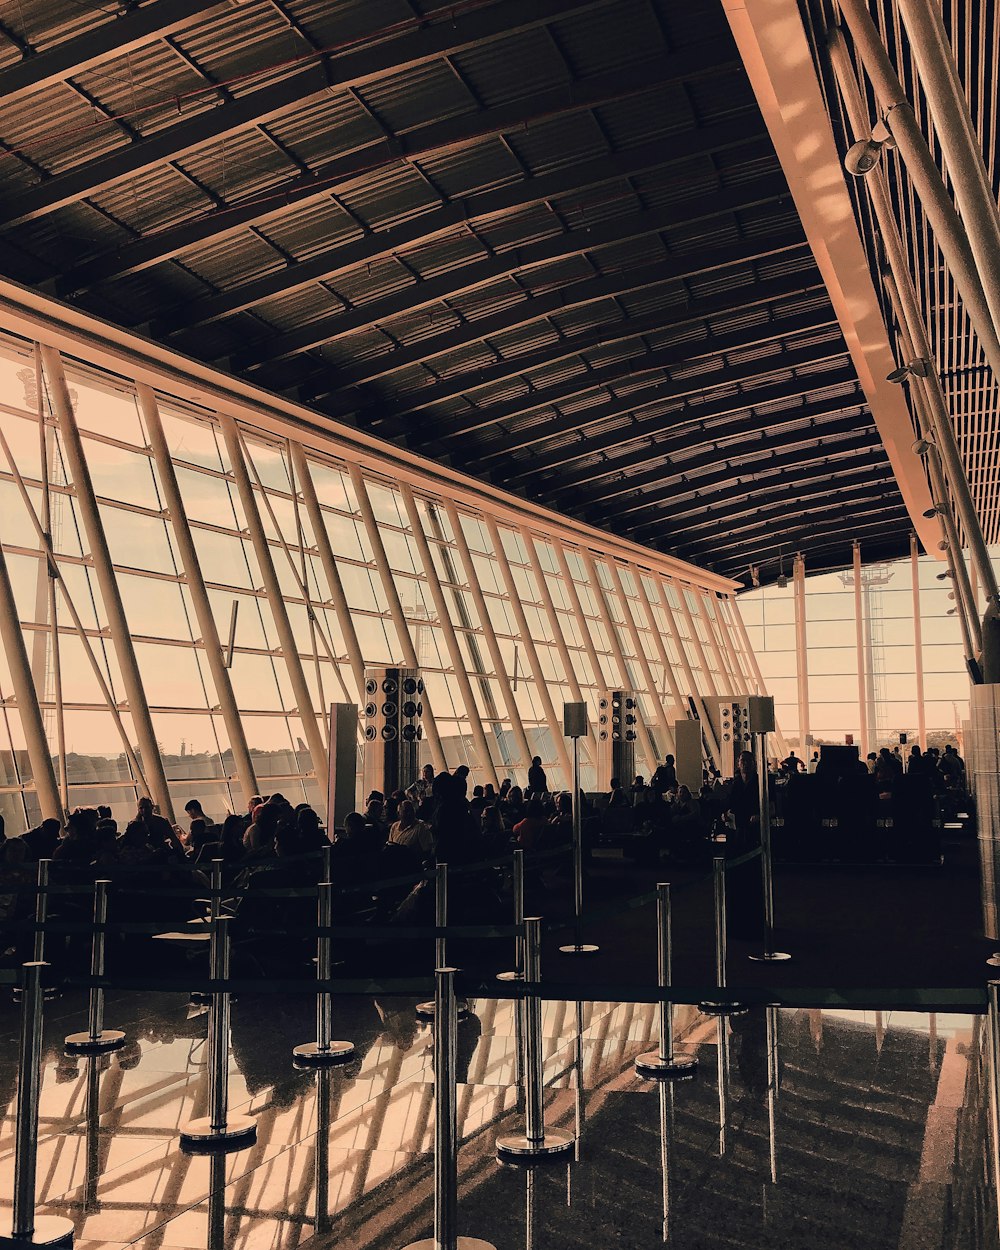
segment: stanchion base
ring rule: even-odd
[[[498,973],[495,979],[502,982],[510,982],[519,981],[524,980],[523,973],[511,970]]]
[[[750,1011],[747,1006],[737,1003],[709,1002],[698,1003],[698,1009],[702,1014],[715,1017],[721,1017],[746,1014]]]
[[[557,1129],[546,1129],[542,1140],[533,1141],[522,1134],[507,1135],[497,1139],[496,1146],[497,1155],[503,1158],[522,1160],[553,1157],[565,1154],[575,1149],[576,1139],[572,1134]]]
[[[600,946],[593,944],[570,944],[559,947],[559,953],[566,954],[591,955],[599,952]]]
[[[752,961],[757,962],[782,962],[791,960],[792,956],[788,953],[782,952],[765,952],[758,954],[752,954],[747,957]]]
[[[0,1249],[5,1250],[22,1250],[26,1247],[72,1247],[74,1232],[74,1224],[66,1218],[55,1216],[40,1215],[35,1217],[34,1227],[31,1233],[25,1236],[14,1237],[11,1231],[0,1235]]]
[[[67,1053],[76,1055],[97,1054],[107,1053],[121,1048],[125,1042],[125,1034],[117,1030],[105,1030],[93,1038],[89,1033],[83,1032],[70,1035],[64,1039],[64,1048]]]
[[[352,1059],[355,1053],[355,1044],[345,1041],[332,1041],[323,1049],[318,1042],[311,1042],[293,1048],[293,1064],[298,1067],[310,1067],[331,1066],[344,1063]]]
[[[694,1056],[674,1055],[672,1059],[663,1059],[656,1050],[639,1055],[635,1061],[635,1069],[638,1075],[654,1079],[679,1080],[694,1079],[698,1065],[698,1059]]]
[[[433,999],[416,1005],[415,1013],[421,1020],[433,1021],[435,1017],[435,1003]],[[456,1004],[456,1020],[466,1019],[473,1014],[471,1009],[465,1000],[458,1000]]]
[[[225,1129],[220,1131],[214,1130],[210,1118],[206,1117],[190,1121],[180,1133],[180,1148],[187,1153],[210,1153],[234,1151],[244,1149],[256,1143],[256,1121],[250,1117],[240,1116],[230,1116]]]
[[[493,1244],[479,1238],[460,1236],[455,1239],[454,1244],[457,1250],[497,1250]],[[438,1244],[434,1237],[414,1242],[403,1248],[403,1250],[437,1250]]]
[[[1000,966],[1000,951],[997,951],[985,961],[988,965],[996,967]]]

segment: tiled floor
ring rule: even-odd
[[[699,1056],[697,1079],[670,1087],[635,1077],[634,1056],[656,1044],[656,1008],[647,1004],[544,1004],[546,1120],[577,1135],[576,1157],[529,1170],[496,1163],[495,1138],[519,1124],[513,1008],[506,1000],[479,1000],[458,1033],[459,1219],[462,1233],[487,1239],[501,1250],[609,1245],[631,1250],[665,1244],[683,1250],[765,1246],[881,1250],[996,1250],[996,1209],[988,1178],[982,1019],[967,1016],[789,1010],[761,1010],[720,1023],[685,1007],[675,1013],[683,1048]],[[433,1092],[430,1030],[414,1020],[412,1000],[340,999],[335,1004],[336,1033],[357,1043],[357,1058],[345,1068],[319,1075],[294,1071],[290,1050],[315,1032],[310,999],[245,994],[233,1007],[230,1106],[257,1119],[257,1145],[215,1160],[180,1151],[178,1130],[206,1108],[205,1012],[189,1008],[179,995],[111,996],[106,1023],[127,1030],[128,1047],[107,1059],[67,1059],[61,1038],[82,1025],[83,999],[71,994],[47,1008],[38,1166],[39,1210],[73,1219],[79,1248],[188,1248],[396,1250],[431,1232]],[[12,1184],[17,1011],[4,1005],[0,1016],[0,1219],[8,1220]]]

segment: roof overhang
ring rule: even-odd
[[[824,282],[912,523],[924,550],[940,559],[938,522],[922,515],[933,504],[920,458],[913,452],[914,428],[902,388],[885,380],[896,365],[845,181],[843,168],[796,0],[721,0],[811,249]]]

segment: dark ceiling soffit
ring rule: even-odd
[[[779,527],[771,522],[756,539],[743,538],[732,541],[727,540],[727,532],[723,529],[707,543],[687,544],[679,534],[676,552],[701,565],[730,568],[747,566],[773,556],[780,544],[789,555],[801,551],[806,555],[807,572],[809,565],[809,553],[837,546],[840,538],[848,548],[855,537],[874,528],[882,532],[888,524],[902,523],[908,535],[913,526],[901,500],[898,506],[877,506],[871,509],[843,509],[835,515],[825,514],[821,518],[793,526]],[[820,541],[829,537],[831,541],[824,543]]]
[[[113,57],[117,59],[154,37],[165,38],[212,14],[224,0],[153,0],[140,8],[122,5],[117,11],[113,20],[31,56],[0,71],[0,95],[6,108],[21,94],[36,90],[84,71],[100,61]]]
[[[307,174],[300,174],[233,208],[214,211],[121,247],[110,256],[85,262],[65,276],[65,286],[76,290],[155,265],[220,234],[229,233],[249,223],[330,192],[343,183],[399,161],[450,148],[468,147],[487,136],[526,127],[536,120],[579,111],[643,92],[688,76],[677,61],[663,58],[627,70],[598,75],[579,83],[568,83],[505,105],[435,122],[331,159]],[[707,63],[699,71],[694,67],[693,75],[724,67]]]
[[[293,330],[276,333],[270,341],[234,362],[235,369],[251,372],[283,358],[321,346],[398,315],[413,314],[518,271],[594,251],[626,241],[655,234],[689,222],[679,209],[691,212],[690,204],[656,212],[641,212],[510,249],[407,286],[377,300],[348,311],[321,318]],[[783,249],[806,244],[790,241],[787,230],[780,235],[719,249],[732,257],[730,264],[750,246]],[[700,273],[706,268],[691,255],[662,263],[673,267],[674,275]],[[712,203],[722,200],[731,206],[718,211],[737,211],[741,195],[730,191],[713,198]],[[661,267],[651,265],[637,271],[645,275]]]
[[[652,382],[608,403],[539,424],[506,436],[504,448],[491,451],[488,459],[492,460],[555,436],[581,431],[581,440],[512,463],[506,481],[528,479],[539,473],[545,473],[573,460],[622,447],[660,432],[664,421],[669,429],[679,419],[697,419],[698,410],[661,414],[645,420],[638,415],[643,409],[669,400],[701,397],[721,386],[745,386],[760,381],[765,390],[767,380],[776,372],[811,366],[836,367],[847,355],[847,347],[830,345],[824,348],[811,347],[785,352],[780,357],[751,361],[726,367],[708,375],[671,381]],[[587,439],[585,429],[608,419],[627,414],[633,415],[633,423]],[[758,402],[752,390],[723,397],[731,409],[751,407]],[[791,389],[803,384],[815,389],[824,384],[812,377],[807,381],[786,380],[776,385],[786,397]],[[486,460],[485,456],[477,459],[477,465]],[[647,421],[657,423],[651,430]]]
[[[827,496],[831,507],[844,501],[846,495],[873,495],[876,491],[881,499],[890,485],[894,497],[898,497],[898,488],[882,447],[869,443],[858,448],[856,457],[861,463],[838,466],[825,463],[815,465],[811,471],[795,469],[792,482],[779,490],[772,490],[762,484],[758,487],[751,481],[702,497],[700,510],[689,506],[673,512],[662,509],[658,518],[629,528],[629,534],[640,542],[654,540],[670,527],[684,535],[686,541],[699,541],[696,537],[700,532],[715,529],[722,519],[728,533],[735,533],[734,523],[742,518],[760,516],[763,525],[765,514],[781,507],[787,516],[797,502]],[[700,520],[690,520],[700,515]]]
[[[151,332],[156,337],[206,323],[244,310],[262,301],[300,289],[315,282],[332,280],[353,268],[386,258],[423,242],[433,242],[471,222],[496,217],[552,199],[589,190],[699,155],[740,146],[762,136],[759,119],[750,115],[725,124],[672,137],[669,149],[661,142],[651,143],[524,179],[490,190],[450,201],[411,220],[367,233],[363,238],[331,247],[300,261],[290,261],[286,267],[171,311],[153,323]]]
[[[627,455],[611,458],[547,479],[548,484],[535,489],[535,498],[552,498],[589,482],[617,475],[621,470],[640,466],[659,453],[658,436],[671,435],[681,426],[698,424],[713,418],[737,416],[765,425],[770,422],[786,419],[786,413],[760,416],[750,411],[758,406],[789,400],[789,382],[783,381],[741,394],[724,396],[710,403],[686,406],[683,410],[661,416],[631,427],[629,431],[617,430],[606,439],[581,441],[560,450],[561,464],[606,450],[599,442],[606,442],[609,447],[642,440],[647,445]],[[829,373],[798,380],[803,398],[818,390],[858,382],[853,365],[846,365]],[[494,480],[499,484],[530,477],[536,471],[547,471],[552,465],[541,465],[537,456],[534,461],[517,462],[518,473],[497,473]],[[797,411],[790,407],[787,416]]]
[[[633,352],[606,366],[590,367],[588,372],[545,386],[533,387],[525,398],[533,400],[532,408],[546,405],[557,388],[579,381],[581,390],[591,389],[608,375],[612,381],[648,371],[758,346],[796,335],[838,326],[830,307],[822,307],[791,317],[766,322],[652,349],[645,345],[641,331],[624,332],[625,321],[617,339],[639,338]],[[583,348],[569,340],[561,340],[541,352],[531,353],[535,363],[521,357],[504,362],[504,369],[477,370],[474,376],[456,377],[438,385],[418,390],[390,405],[374,401],[369,407],[353,409],[358,420],[378,427],[384,422],[396,433],[396,424],[433,405],[466,396],[479,388],[518,377],[527,372],[579,356]],[[430,413],[425,417],[438,420],[429,430],[422,426],[421,433],[429,441],[464,433],[493,423],[492,406],[487,403],[479,409],[445,415]],[[652,317],[654,331],[663,328],[662,315],[658,325]]]
[[[646,472],[619,477],[606,483],[596,494],[588,495],[582,504],[595,516],[620,516],[642,508],[642,495],[633,493],[662,485],[686,485],[685,477],[689,472],[725,463],[731,456],[795,445],[802,447],[846,434],[873,434],[875,427],[864,407],[864,395],[806,404],[775,414],[775,424],[730,435],[723,431],[690,431],[671,442],[665,440],[656,445],[656,454],[661,460],[682,451],[686,453],[676,465],[660,464]],[[699,455],[689,454],[694,446],[705,447]],[[617,501],[621,495],[635,495],[622,502]],[[795,429],[808,420],[808,429]]]
[[[302,69],[259,89],[220,99],[217,104],[187,119],[10,196],[0,210],[0,225],[10,225],[42,216],[66,204],[75,202],[114,182],[184,154],[218,138],[243,129],[340,88],[361,87],[371,81],[476,46],[480,46],[541,25],[572,12],[598,7],[605,0],[509,0],[344,55],[310,57]],[[566,83],[550,92],[558,108],[559,98],[575,91],[576,83]],[[679,74],[686,54],[658,59],[671,61]],[[213,85],[206,80],[206,96],[212,93]],[[719,47],[714,47],[714,63],[718,63]],[[711,64],[707,48],[701,55]]]
[[[401,368],[428,361],[440,355],[474,344],[580,305],[627,294],[632,290],[629,270],[532,298],[527,305],[530,315],[524,316],[524,302],[506,309],[497,315],[461,324],[457,329],[399,348],[351,367],[325,366],[321,373],[327,384],[322,392],[319,381],[297,389],[300,402],[311,403],[328,395],[342,394],[345,389],[378,380]],[[645,318],[624,318],[576,336],[568,335],[552,345],[553,349],[579,344],[581,349],[606,341],[602,336],[609,332],[613,338],[626,337],[625,328],[631,325],[666,329],[738,312],[782,299],[826,292],[814,271],[805,270],[699,300],[693,300],[656,311]],[[585,285],[587,292],[579,304],[567,297]],[[343,389],[332,390],[328,384],[332,373]],[[334,411],[350,412],[354,409],[346,401]],[[498,361],[498,365],[526,358],[531,352],[522,357]]]
[[[880,444],[879,433],[874,426],[859,430],[858,417],[848,416],[803,430],[794,430],[783,436],[772,430],[760,430],[760,437],[748,437],[745,441],[681,461],[679,468],[668,464],[650,472],[649,479],[639,494],[617,504],[607,501],[599,507],[593,506],[596,499],[610,500],[608,495],[587,496],[577,502],[577,509],[584,510],[594,525],[622,524],[622,517],[658,509],[662,500],[690,499],[732,481],[752,479],[758,470],[766,472],[793,470],[794,480],[799,481],[798,466],[809,463],[802,453],[810,448],[825,460],[836,460]],[[730,465],[730,457],[754,454],[766,454],[746,465]],[[714,466],[720,467],[717,474],[686,479],[687,472]],[[613,484],[623,493],[628,479]]]

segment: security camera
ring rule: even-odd
[[[923,510],[922,516],[928,519],[932,519],[936,516],[944,514],[945,510],[944,506],[940,504],[935,504],[930,508]]]
[[[881,155],[882,144],[869,138],[860,140],[853,144],[844,158],[844,163],[846,171],[855,178],[862,178],[869,174],[878,163]]]
[[[919,456],[925,456],[933,446],[933,443],[928,439],[922,437],[915,440],[912,446],[913,452]]]

